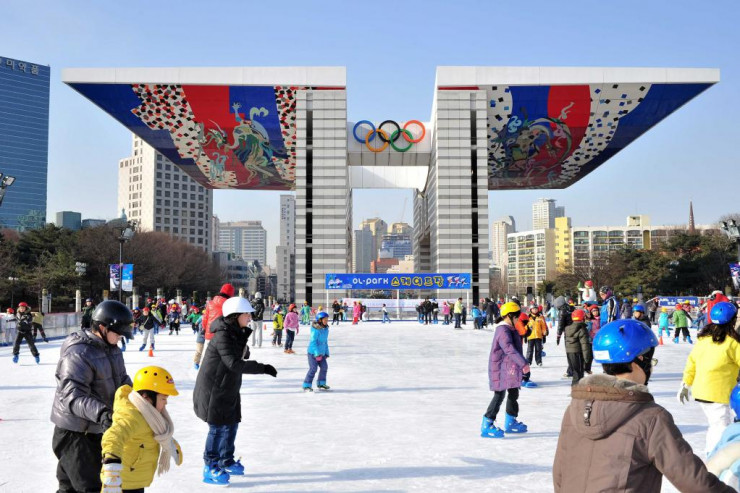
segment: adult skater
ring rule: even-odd
[[[497,325],[495,331],[489,359],[488,373],[490,390],[495,393],[483,418],[481,426],[481,437],[490,438],[503,438],[506,433],[523,433],[527,431],[527,426],[516,420],[519,413],[518,398],[523,376],[531,370],[522,354],[522,346],[521,337],[515,327],[521,314],[519,305],[513,302],[508,302],[501,306],[500,311],[501,318],[496,321]],[[497,426],[495,422],[499,410],[505,396],[507,397],[504,429]]]
[[[153,352],[155,345],[155,337],[154,330],[158,323],[156,317],[152,314],[149,306],[145,306],[142,310],[142,314],[135,321],[136,324],[143,333],[143,339],[142,344],[138,351],[143,351],[146,347],[148,341],[150,344],[150,348]]]
[[[689,394],[693,392],[693,397],[700,405],[707,419],[709,427],[707,432],[705,452],[709,454],[720,439],[724,430],[732,421],[729,405],[729,398],[740,371],[740,336],[735,329],[737,318],[737,308],[730,302],[721,302],[714,305],[710,314],[711,323],[698,333],[696,344],[689,355],[685,366],[682,385],[677,397],[681,403],[689,400]]]
[[[332,308],[333,317],[332,320],[332,325],[339,325],[342,315],[342,305],[336,300],[333,301]]]
[[[251,329],[249,327],[253,308],[249,301],[240,297],[231,297],[224,302],[221,308],[223,315],[215,320],[210,326],[212,338],[205,351],[201,368],[198,374],[193,394],[195,415],[209,425],[209,431],[205,445],[204,458],[203,482],[209,484],[224,485],[229,483],[230,475],[244,475],[244,468],[240,461],[234,459],[236,433],[241,419],[241,403],[240,392],[243,374],[265,374],[277,377],[277,370],[271,365],[249,360],[249,349],[247,345]]]
[[[455,303],[453,308],[454,324],[455,322],[454,329],[462,329],[461,324],[462,317],[463,313],[463,304],[461,296]]]
[[[117,345],[123,335],[131,335],[132,314],[127,307],[118,301],[108,300],[98,305],[91,316],[92,329],[84,329],[74,332],[66,338],[62,346],[56,372],[57,386],[50,419],[55,424],[52,447],[58,461],[56,473],[59,485],[58,492],[101,492],[101,441],[103,432],[111,426],[115,392],[122,385],[133,385],[125,369],[122,353]]]
[[[572,320],[571,315],[574,311],[574,307],[567,303],[565,297],[560,296],[554,300],[554,305],[558,312],[558,318],[556,340],[556,345],[560,344],[561,339],[566,327],[572,324]],[[572,368],[569,361],[567,368],[563,378],[572,378],[573,374]]]
[[[33,338],[35,342],[38,334],[40,333],[42,340],[47,343],[50,342],[46,336],[43,326],[44,314],[40,312],[31,312],[33,319],[32,323],[33,329]]]
[[[303,388],[304,392],[313,392],[313,380],[318,368],[319,372],[317,386],[319,390],[330,390],[330,387],[326,383],[328,367],[327,359],[329,355],[328,336],[329,338],[328,317],[328,313],[322,311],[317,313],[315,322],[311,328],[311,333],[307,353],[309,368],[303,383]]]
[[[82,329],[87,329],[91,328],[92,324],[92,313],[94,312],[95,308],[91,298],[87,298],[85,301],[85,306],[82,307],[81,326]]]
[[[20,345],[24,338],[37,364],[40,363],[40,358],[39,353],[35,345],[33,335],[33,316],[27,303],[21,302],[18,306],[16,313],[17,325],[17,333],[12,351],[13,356],[12,363],[18,363],[19,359]]]
[[[174,381],[166,369],[155,366],[147,366],[138,371],[134,378],[133,387],[124,384],[116,392],[114,403],[113,425],[104,433],[102,440],[103,467],[101,472],[103,487],[102,493],[141,492],[152,483],[155,473],[164,474],[169,470],[171,459],[178,466],[182,464],[182,451],[177,441],[173,438],[174,425],[166,409],[168,396],[178,396]]]
[[[6,346],[10,346],[14,344],[15,339],[17,335],[17,319],[13,308],[8,308],[3,316],[4,344]]]
[[[611,287],[607,286],[602,286],[599,293],[602,300],[600,319],[602,326],[615,320],[619,319],[620,313],[620,309],[618,300],[614,295]]]
[[[572,400],[564,415],[553,465],[553,483],[555,493],[573,493],[597,491],[660,492],[663,474],[680,491],[688,493],[729,493],[735,490],[719,481],[693,452],[674,423],[671,414],[655,402],[647,386],[655,362],[652,358],[658,342],[653,332],[640,322],[633,320],[619,320],[602,326],[594,341],[595,360],[603,365],[604,373],[588,376],[572,389]]]
[[[252,314],[252,348],[260,347],[261,349],[263,338],[263,321],[265,306],[260,292],[256,292],[252,304],[254,311]]]

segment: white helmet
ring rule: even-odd
[[[255,296],[255,299],[261,299],[262,297],[262,296],[261,292],[256,292],[254,296]]]
[[[224,317],[235,314],[251,313],[255,311],[249,301],[244,298],[238,297],[233,297],[228,299],[223,303],[222,308],[222,314]]]

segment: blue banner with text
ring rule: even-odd
[[[409,274],[373,274],[369,273],[341,274],[334,273],[325,275],[325,289],[333,290],[372,289],[406,290],[435,289],[467,290],[471,289],[471,275],[467,273],[431,273]]]

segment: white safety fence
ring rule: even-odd
[[[63,338],[79,328],[80,325],[81,313],[52,313],[44,315],[42,327],[43,327],[47,338]],[[0,316],[0,343],[8,342],[12,343],[15,337],[15,333],[16,329],[8,329],[8,323],[4,317]],[[16,326],[16,321],[12,324]]]

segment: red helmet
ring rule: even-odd
[[[682,305],[680,304],[676,304],[675,307],[676,310],[682,309]]]
[[[288,311],[291,311],[296,308],[296,305],[293,303],[291,303],[288,308]]]
[[[25,302],[20,302],[18,305],[18,307],[28,307],[29,305]]]
[[[5,311],[8,313],[11,314],[15,313],[14,312],[13,308],[9,308]]]
[[[145,312],[149,312],[150,310],[151,309],[147,306],[143,307],[142,311]]]
[[[585,312],[581,309],[577,309],[572,313],[571,317],[573,321],[583,321],[585,318]]]

